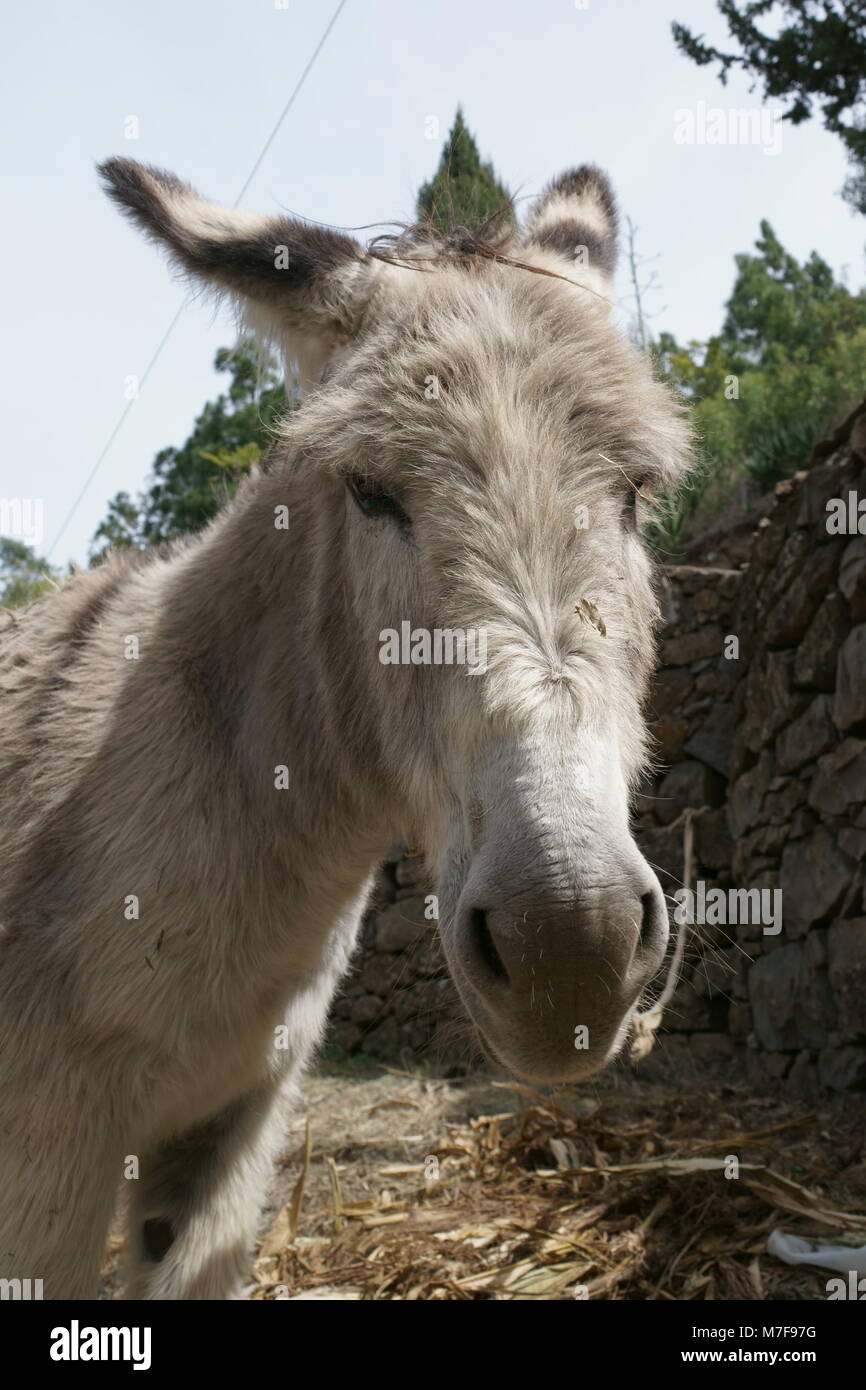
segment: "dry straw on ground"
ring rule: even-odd
[[[365,1079],[323,1075],[311,1082],[311,1123],[286,1165],[293,1186],[262,1245],[255,1267],[254,1298],[433,1299],[824,1299],[828,1273],[786,1266],[766,1253],[767,1236],[776,1227],[838,1245],[866,1243],[866,1166],[863,1161],[863,1112],[859,1102],[817,1111],[719,1082],[649,1088],[621,1075],[607,1086],[542,1095],[509,1083],[455,1083],[385,1070]]]

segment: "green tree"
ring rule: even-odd
[[[705,341],[679,345],[670,333],[661,333],[653,347],[660,371],[690,403],[699,443],[699,460],[696,472],[678,497],[665,499],[655,533],[661,548],[674,551],[686,529],[700,530],[739,498],[744,479],[751,478],[763,488],[801,466],[815,441],[862,396],[866,379],[866,292],[853,293],[835,278],[829,265],[814,251],[802,265],[782,246],[769,224],[764,220],[753,252],[736,256],[737,274],[720,333]]]
[[[215,515],[270,444],[275,423],[290,407],[276,362],[263,357],[251,340],[242,340],[234,349],[220,348],[215,356],[215,370],[229,374],[229,387],[214,400],[206,403],[184,445],[161,450],[154,461],[150,485],[137,500],[122,491],[110,501],[108,513],[95,534],[91,549],[91,561],[99,561],[111,547],[143,547],[203,528]]]
[[[10,608],[22,606],[35,600],[55,586],[57,581],[56,573],[46,561],[38,556],[30,546],[19,540],[8,537],[0,537],[0,606]]]
[[[462,109],[458,107],[454,123],[443,148],[438,168],[432,179],[422,185],[418,195],[418,216],[432,223],[443,232],[461,225],[475,232],[504,208],[510,210],[510,196],[498,179],[491,162],[482,162],[475,140],[465,123]]]
[[[845,286],[835,280],[831,266],[815,251],[802,265],[782,246],[768,222],[762,220],[755,254],[736,255],[737,277],[722,330],[722,340],[734,372],[753,366],[765,367],[806,352],[813,360],[828,352],[839,335],[854,333],[866,323],[866,294],[852,295]]]
[[[740,69],[763,84],[765,98],[779,98],[790,103],[783,117],[796,126],[811,116],[816,105],[820,108],[826,129],[841,138],[854,171],[842,190],[843,197],[856,210],[866,215],[866,5],[860,0],[717,0],[717,6],[739,51],[725,51],[708,44],[681,23],[672,24],[673,37],[680,51],[701,66],[718,61],[721,81],[726,82],[730,69]],[[770,15],[770,31],[761,28],[759,21]]]

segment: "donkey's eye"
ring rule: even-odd
[[[395,498],[382,487],[375,478],[369,475],[355,474],[347,479],[348,488],[360,509],[368,516],[391,516],[405,524],[409,523],[409,518]]]

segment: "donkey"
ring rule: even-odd
[[[0,821],[0,1276],[43,1278],[46,1297],[93,1298],[118,1191],[127,1193],[129,1297],[191,1299],[242,1297],[266,1181],[290,1106],[349,962],[375,869],[397,837],[423,849],[435,881],[442,948],[459,994],[491,1058],[534,1082],[566,1082],[595,1072],[620,1050],[641,996],[663,961],[669,927],[661,888],[629,832],[629,793],[649,758],[642,702],[653,658],[657,610],[635,500],[674,483],[688,466],[689,437],[682,410],[610,319],[618,217],[606,175],[587,165],[553,180],[519,233],[511,220],[483,238],[416,227],[385,247],[280,216],[255,216],[209,204],[173,175],[117,157],[100,168],[108,193],[185,275],[237,303],[245,323],[278,349],[306,386],[305,403],[281,425],[267,460],[205,532],[160,552],[116,555],[18,617],[3,645]],[[383,659],[383,634],[409,621],[415,632],[484,633],[485,666]]]

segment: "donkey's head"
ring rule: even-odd
[[[611,280],[616,258],[616,211],[608,180],[592,166],[564,174],[542,195],[520,237],[512,230],[491,242],[415,229],[387,251],[366,251],[344,235],[280,217],[255,217],[209,205],[172,176],[116,159],[102,169],[112,194],[189,274],[237,299],[248,322],[280,348],[312,390],[285,428],[268,476],[300,498],[301,525],[315,535],[318,661],[326,661],[330,701],[345,726],[346,762],[386,792],[402,827],[421,845],[437,874],[442,943],[456,984],[490,1051],[519,1074],[541,1080],[567,1080],[599,1069],[621,1046],[640,995],[663,961],[668,916],[659,884],[629,832],[629,792],[647,760],[642,702],[652,663],[657,610],[638,524],[639,500],[677,479],[685,465],[689,439],[680,412],[647,364],[610,322]]]

